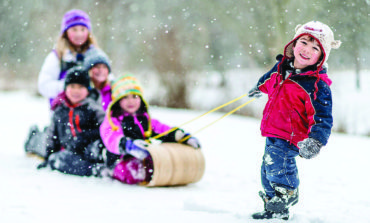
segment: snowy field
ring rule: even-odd
[[[259,173],[264,147],[264,140],[259,133],[259,120],[233,115],[221,120],[197,135],[202,145],[206,161],[206,172],[199,182],[185,186],[155,188],[127,185],[108,179],[101,179],[66,175],[46,169],[36,171],[36,166],[41,161],[25,156],[23,145],[30,125],[37,123],[41,128],[49,123],[49,114],[47,100],[30,96],[23,92],[0,92],[0,99],[2,106],[0,119],[1,127],[0,171],[1,175],[0,192],[0,223],[17,222],[51,222],[157,222],[161,223],[172,222],[196,223],[213,222],[227,223],[238,222],[282,222],[278,220],[268,221],[255,221],[249,217],[252,213],[263,209],[262,202],[257,194],[261,187]],[[352,136],[334,133],[330,138],[328,146],[324,148],[319,156],[312,160],[297,159],[301,182],[299,203],[291,209],[292,216],[288,222],[303,223],[313,223],[370,222],[370,196],[367,192],[370,180],[369,176],[370,138]],[[203,112],[157,108],[151,107],[152,116],[170,125],[176,125],[186,122]],[[183,128],[188,131],[195,131],[222,115],[217,112]]]

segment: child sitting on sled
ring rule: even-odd
[[[28,150],[30,151],[34,150],[39,154],[44,154],[44,162],[39,165],[38,169],[49,166],[53,169],[68,174],[83,176],[99,175],[104,167],[102,156],[102,143],[100,139],[99,128],[104,118],[105,113],[101,106],[99,98],[100,96],[98,92],[90,88],[90,79],[87,72],[82,67],[75,67],[68,70],[65,80],[65,84],[64,91],[57,96],[52,105],[54,111],[50,126],[46,129],[44,141],[36,143],[29,139]]]
[[[87,52],[84,62],[84,66],[85,70],[89,73],[90,78],[94,88],[99,91],[102,101],[102,106],[105,112],[108,106],[111,101],[111,85],[110,81],[111,67],[110,62],[108,57],[102,50],[97,48],[93,48]]]
[[[278,218],[286,220],[289,218],[289,208],[298,202],[298,192],[299,180],[295,157],[299,155],[304,158],[310,159],[318,155],[322,146],[327,144],[333,124],[332,110],[331,81],[327,74],[327,69],[325,65],[328,59],[331,48],[338,48],[342,42],[335,41],[332,30],[326,25],[316,20],[305,24],[297,26],[294,38],[285,46],[284,54],[277,57],[278,61],[272,69],[260,78],[257,84],[249,93],[249,97],[258,97],[263,93],[268,94],[268,100],[264,110],[261,125],[262,136],[267,137],[261,172],[261,179],[264,192],[259,193],[264,203],[264,211],[253,215],[253,219],[263,219]]]
[[[137,79],[130,75],[124,75],[112,82],[112,101],[109,105],[106,116],[100,128],[100,134],[106,148],[106,164],[112,171],[112,177],[126,184],[137,184],[150,181],[153,169],[153,164],[149,153],[145,148],[149,145],[145,140],[165,132],[172,128],[162,123],[155,119],[152,119],[148,111],[148,105],[143,97],[143,91]],[[189,134],[180,129],[175,130],[159,138],[162,142],[178,142]],[[191,137],[183,142],[197,149],[200,148],[197,138]]]

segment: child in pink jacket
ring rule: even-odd
[[[112,82],[112,101],[109,105],[106,116],[100,128],[101,137],[107,150],[106,159],[106,164],[113,172],[113,177],[124,183],[131,184],[136,184],[150,181],[153,170],[153,165],[149,152],[145,149],[148,145],[144,140],[148,139],[171,129],[171,127],[155,119],[152,119],[148,112],[148,105],[143,98],[142,88],[136,78],[130,75],[124,75]],[[183,138],[187,136],[182,129],[178,129],[170,133],[159,138],[163,142],[178,142]],[[197,149],[201,147],[198,141],[195,137],[191,137],[183,142]]]

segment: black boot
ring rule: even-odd
[[[269,211],[266,210],[262,212],[254,213],[252,216],[253,219],[277,219],[288,220],[289,218],[289,210],[287,209],[283,211],[278,213]]]
[[[288,208],[280,212],[275,212],[266,210],[266,204],[271,200],[270,197],[261,191],[257,193],[262,199],[264,206],[265,211],[259,212],[252,214],[252,218],[255,219],[277,219],[288,220],[289,218],[289,210]]]
[[[100,163],[96,163],[92,168],[92,175],[99,178],[107,177],[110,178],[113,176],[113,170],[108,168],[105,164]]]
[[[289,190],[285,188],[281,187],[275,187],[275,192],[276,196],[275,196],[266,203],[266,210],[273,212],[277,212],[275,213],[281,212],[289,208],[297,203],[298,203],[298,188],[294,190]]]
[[[33,125],[32,127],[31,125],[29,132],[28,137],[26,140],[24,148],[27,155],[34,156],[41,159],[45,159],[47,153],[46,148],[46,134],[45,130],[42,132],[40,132],[37,126]]]
[[[34,140],[35,134],[36,136],[39,132],[39,130],[37,126],[38,125],[34,125],[30,127],[27,139],[26,140],[24,147],[26,153],[31,153],[32,151],[31,149],[34,145]]]
[[[266,205],[270,200],[270,199],[266,194],[261,191],[260,190],[259,195],[262,199],[264,203],[264,210],[265,211],[252,214],[252,218],[255,219],[277,219],[288,220],[289,218],[289,209],[286,209],[280,212],[277,212],[269,211],[266,209]]]

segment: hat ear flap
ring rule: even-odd
[[[297,33],[300,27],[301,29],[302,25],[300,24],[298,24],[295,29],[296,34]]]
[[[338,49],[341,45],[342,42],[340,40],[336,40],[331,43],[331,47],[334,49]]]

